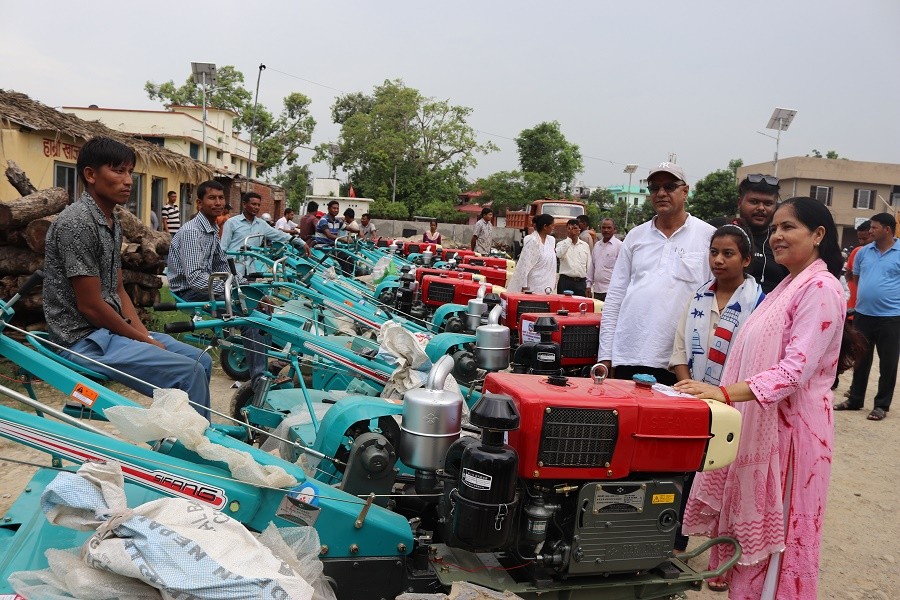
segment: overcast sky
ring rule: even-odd
[[[260,102],[276,112],[284,95],[296,90],[312,98],[311,111],[317,122],[312,145],[336,139],[339,130],[329,119],[334,97],[353,91],[369,92],[384,80],[398,78],[427,96],[474,109],[469,121],[483,141],[492,141],[502,150],[480,158],[471,178],[519,166],[514,137],[542,121],[559,121],[567,140],[580,146],[586,169],[577,178],[589,186],[625,184],[624,163],[638,163],[639,176],[674,152],[691,182],[739,157],[747,164],[772,160],[776,141],[761,134],[775,106],[797,109],[798,115],[781,140],[781,157],[805,155],[814,148],[865,161],[900,162],[900,3],[896,0],[761,0],[734,2],[726,0],[534,2],[530,0],[354,1],[173,2],[4,0],[0,24],[0,88],[17,90],[48,105],[159,109],[142,91],[145,80],[184,82],[194,61],[237,66],[252,91],[260,63],[266,64],[259,91]],[[312,165],[315,176],[327,176],[326,165]],[[300,161],[309,161],[312,152],[302,151]]]

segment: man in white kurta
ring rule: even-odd
[[[534,218],[534,232],[525,237],[523,247],[512,276],[506,289],[511,292],[520,292],[524,287],[535,293],[552,293],[556,284],[556,262],[555,239],[552,234],[553,224],[553,219],[551,215],[542,214]]]
[[[697,288],[711,278],[708,257],[710,239],[715,228],[686,212],[685,206],[688,190],[683,170],[675,163],[663,163],[649,173],[648,184],[656,216],[629,232],[619,253],[603,308],[598,359],[609,367],[613,367],[615,378],[630,379],[639,373],[654,375],[658,382],[673,385],[676,378],[667,368],[678,323],[688,301]]]

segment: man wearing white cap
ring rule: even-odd
[[[677,325],[688,301],[697,288],[711,278],[708,259],[709,243],[714,227],[686,212],[685,205],[689,189],[682,168],[675,163],[662,163],[648,175],[648,188],[656,216],[627,233],[618,256],[603,308],[598,359],[613,370],[613,377],[628,380],[640,373],[653,375],[660,383],[675,384],[675,376],[667,369]]]

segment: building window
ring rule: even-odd
[[[875,207],[873,206],[876,194],[876,190],[866,189],[855,189],[854,192],[853,207],[860,209],[871,209]]]
[[[192,159],[199,160],[199,152],[200,148],[198,144],[191,142],[189,146],[189,154]]]
[[[142,212],[143,202],[143,188],[144,176],[143,174],[134,172],[131,177],[133,181],[131,195],[125,206],[132,214],[140,218]]]
[[[54,162],[54,186],[64,188],[68,193],[71,200],[74,201],[81,187],[80,182],[78,182],[76,172],[76,167],[70,164]]]
[[[815,198],[827,206],[831,206],[832,200],[833,187],[829,186],[817,186],[811,186],[810,197]]]

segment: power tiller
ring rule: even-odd
[[[484,398],[471,410],[470,425],[479,436],[461,436],[463,396],[443,389],[454,362],[446,356],[432,370],[425,388],[408,391],[399,404],[381,400],[401,414],[401,423],[390,431],[376,427],[350,440],[345,460],[306,447],[303,451],[341,472],[335,486],[310,479],[299,467],[208,428],[205,434],[210,440],[246,452],[259,463],[280,468],[296,479],[296,485],[277,489],[237,481],[219,461],[203,458],[172,439],[150,447],[129,443],[4,388],[0,391],[38,409],[38,415],[0,405],[0,435],[53,455],[55,465],[112,460],[121,463],[131,506],[171,495],[211,506],[258,532],[272,522],[279,526],[312,525],[318,530],[322,544],[319,554],[341,600],[389,598],[404,592],[445,592],[453,581],[465,580],[527,596],[555,592],[594,598],[664,598],[699,587],[701,580],[723,572],[739,557],[739,551],[716,572],[697,573],[671,554],[681,488],[687,472],[725,466],[734,458],[740,424],[738,412],[721,404],[665,394],[627,382],[491,373],[486,377]],[[12,571],[45,567],[47,548],[69,548],[85,541],[87,534],[52,526],[40,515],[36,499],[56,472],[42,468],[7,514],[0,531],[0,592]],[[102,415],[110,406],[135,404],[52,358],[0,334],[0,353]],[[337,401],[322,421],[326,430],[356,403],[380,400],[350,397]],[[4,334],[13,311],[2,305]],[[398,461],[411,475],[399,475]]]

